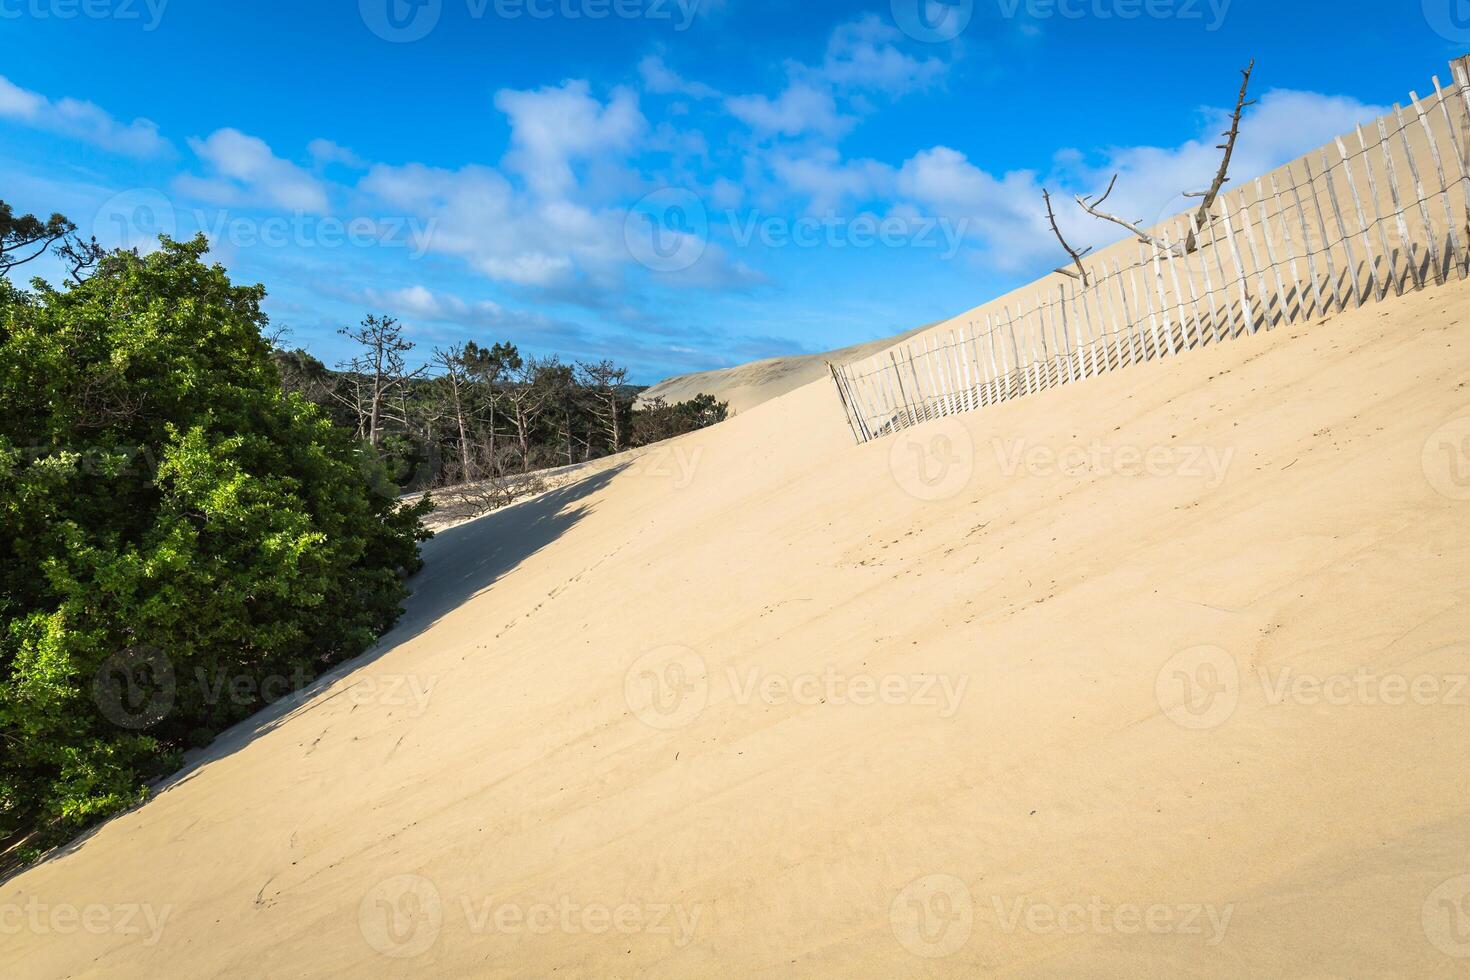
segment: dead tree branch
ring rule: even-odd
[[[1076,273],[1063,267],[1055,271],[1080,279],[1085,288],[1091,285],[1088,274],[1082,262],[1082,257],[1093,250],[1090,246],[1080,253],[1069,244],[1061,232],[1056,219],[1048,190],[1044,188],[1043,194],[1051,227],[1061,245],[1071,258],[1077,269]]]
[[[1231,128],[1222,134],[1228,141],[1217,146],[1224,152],[1220,167],[1210,188],[1204,192],[1186,193],[1185,197],[1202,197],[1203,201],[1196,215],[1196,223],[1202,230],[1211,219],[1211,209],[1229,178],[1229,171],[1240,130],[1240,126],[1244,110],[1256,104],[1258,100],[1247,100],[1248,90],[1255,63],[1253,58],[1248,67],[1242,71],[1243,79],[1236,106],[1232,116]],[[1185,253],[1193,253],[1197,247],[1196,236],[1191,232],[1185,247]]]
[[[1083,210],[1095,217],[1121,226],[1135,235],[1140,242],[1150,245],[1159,250],[1163,250],[1163,245],[1140,227],[1142,221],[1131,222],[1112,214],[1103,211],[1099,208],[1108,199],[1115,188],[1118,180],[1117,174],[1112,179],[1107,190],[1095,203],[1090,196],[1077,195],[1076,200]]]

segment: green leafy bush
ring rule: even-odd
[[[375,453],[297,394],[284,394],[263,330],[262,287],[233,286],[221,267],[205,265],[203,237],[142,257],[125,253],[109,257],[92,278],[68,289],[25,293],[0,278],[0,839],[33,833],[31,843],[52,842],[141,799],[146,781],[175,765],[182,749],[203,743],[256,709],[370,645],[398,617],[405,576],[417,568],[423,508],[400,509]]]

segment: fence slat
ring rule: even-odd
[[[1429,114],[1415,92],[1411,91],[1410,97],[1426,139],[1440,185],[1440,196],[1446,220],[1446,232],[1448,239],[1448,257],[1452,259],[1457,273],[1460,265],[1460,248],[1450,198],[1450,186],[1447,180],[1444,163],[1439,150],[1439,144]]]
[[[1377,122],[1387,178],[1395,218],[1400,237],[1409,265],[1409,271],[1418,289],[1422,289],[1425,285],[1420,269],[1414,244],[1410,236],[1402,199],[1399,188],[1396,168],[1392,159],[1391,144],[1385,122],[1381,117]]]
[[[1225,318],[1223,336],[1216,339],[1228,339],[1235,337],[1234,322],[1234,315],[1229,296],[1229,287],[1230,279],[1225,267],[1224,258],[1224,250],[1220,245],[1217,234],[1218,223],[1211,218],[1204,228],[1209,232],[1210,250],[1215,260],[1220,279],[1220,294],[1224,302]]]
[[[1366,138],[1361,126],[1356,130],[1369,186],[1369,197],[1374,213],[1374,223],[1377,227],[1388,270],[1388,286],[1392,288],[1396,295],[1402,295],[1404,290],[1403,281],[1397,270],[1397,255],[1390,243],[1387,230],[1387,220],[1383,213],[1378,184]],[[1383,295],[1387,296],[1387,288]]]
[[[1367,221],[1356,181],[1353,175],[1350,156],[1342,139],[1339,137],[1334,140],[1341,159],[1342,168],[1350,193],[1361,232],[1362,242],[1366,256],[1365,261],[1369,275],[1369,285],[1373,299],[1377,301],[1379,289],[1376,266],[1369,226]]]
[[[1246,329],[1250,334],[1257,331],[1252,303],[1249,293],[1249,286],[1228,208],[1223,211],[1222,218],[1224,223],[1227,244],[1236,271]]]
[[[1333,300],[1335,308],[1340,311],[1346,309],[1341,292],[1341,283],[1336,271],[1336,265],[1332,252],[1332,247],[1320,199],[1316,188],[1309,158],[1303,158],[1301,162],[1307,177],[1306,186],[1313,211],[1316,215],[1324,259],[1332,289]]]
[[[1436,282],[1442,284],[1445,280],[1445,275],[1441,265],[1440,252],[1428,205],[1428,200],[1408,134],[1402,106],[1395,102],[1394,110],[1401,140],[1415,192],[1421,219],[1425,230],[1432,271]]]
[[[1328,313],[1322,294],[1319,269],[1308,223],[1306,210],[1301,197],[1300,188],[1293,170],[1288,166],[1286,175],[1290,178],[1289,189],[1302,236],[1304,253],[1311,282],[1313,301],[1313,315],[1319,317]],[[1302,317],[1305,319],[1305,309]]]
[[[1246,240],[1252,265],[1256,274],[1257,284],[1257,294],[1260,299],[1261,322],[1269,330],[1269,308],[1270,304],[1269,289],[1261,262],[1248,206],[1242,193],[1240,212],[1243,232]]]
[[[1258,177],[1254,182],[1257,199],[1257,206],[1264,245],[1277,288],[1277,319],[1288,323],[1289,313],[1285,284],[1282,275],[1281,266],[1272,239],[1268,212],[1262,180]],[[1267,330],[1275,326],[1275,319],[1267,322]]]
[[[1185,303],[1183,290],[1176,259],[1174,243],[1170,239],[1169,229],[1166,225],[1161,231],[1162,248],[1164,264],[1169,272],[1172,283],[1179,337],[1177,345],[1172,334],[1168,337],[1171,353],[1178,353],[1188,348],[1188,310]],[[1184,248],[1182,240],[1178,247]]]
[[[1467,210],[1470,210],[1470,168],[1467,164],[1465,153],[1458,131],[1453,122],[1448,109],[1448,94],[1444,92],[1437,75],[1432,78],[1438,100],[1438,105],[1446,126],[1448,136],[1461,177],[1459,182],[1466,201]],[[1470,239],[1455,245],[1456,251],[1457,272],[1463,279],[1470,270]],[[1449,185],[1445,185],[1445,205],[1447,212],[1453,212]],[[1459,237],[1458,223],[1451,217],[1449,222],[1454,236]]]

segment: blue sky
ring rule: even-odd
[[[623,361],[644,384],[674,374],[865,341],[960,312],[1061,263],[1043,220],[1040,187],[1068,196],[1097,190],[1119,171],[1118,207],[1148,221],[1184,209],[1180,192],[1203,188],[1216,165],[1215,141],[1245,63],[1255,56],[1258,106],[1248,118],[1235,172],[1242,177],[1289,159],[1448,73],[1446,60],[1470,50],[1470,23],[1457,0],[1270,2],[1262,0],[922,0],[793,4],[755,0],[330,0],[239,4],[185,0],[0,0],[0,196],[21,211],[62,211],[106,245],[147,245],[159,229],[183,238],[203,230],[236,280],[264,282],[273,323],[330,364],[349,353],[335,330],[375,311],[400,316],[425,357],[434,345],[511,340],[527,351]],[[1070,207],[1062,219],[1075,238],[1102,244],[1117,237]]]

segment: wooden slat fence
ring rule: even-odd
[[[1456,62],[1456,82],[1423,99],[1411,92],[1410,104],[1263,177],[1243,182],[1215,202],[1214,219],[1200,229],[1191,215],[1178,215],[1147,230],[1158,244],[1122,243],[1087,261],[1090,284],[1054,275],[1042,280],[1018,302],[983,306],[965,326],[929,333],[876,355],[830,369],[857,442],[867,442],[938,417],[977,410],[1140,363],[1354,308],[1470,275],[1470,84],[1464,62]],[[1191,234],[1200,242],[1195,253],[1184,254]]]

